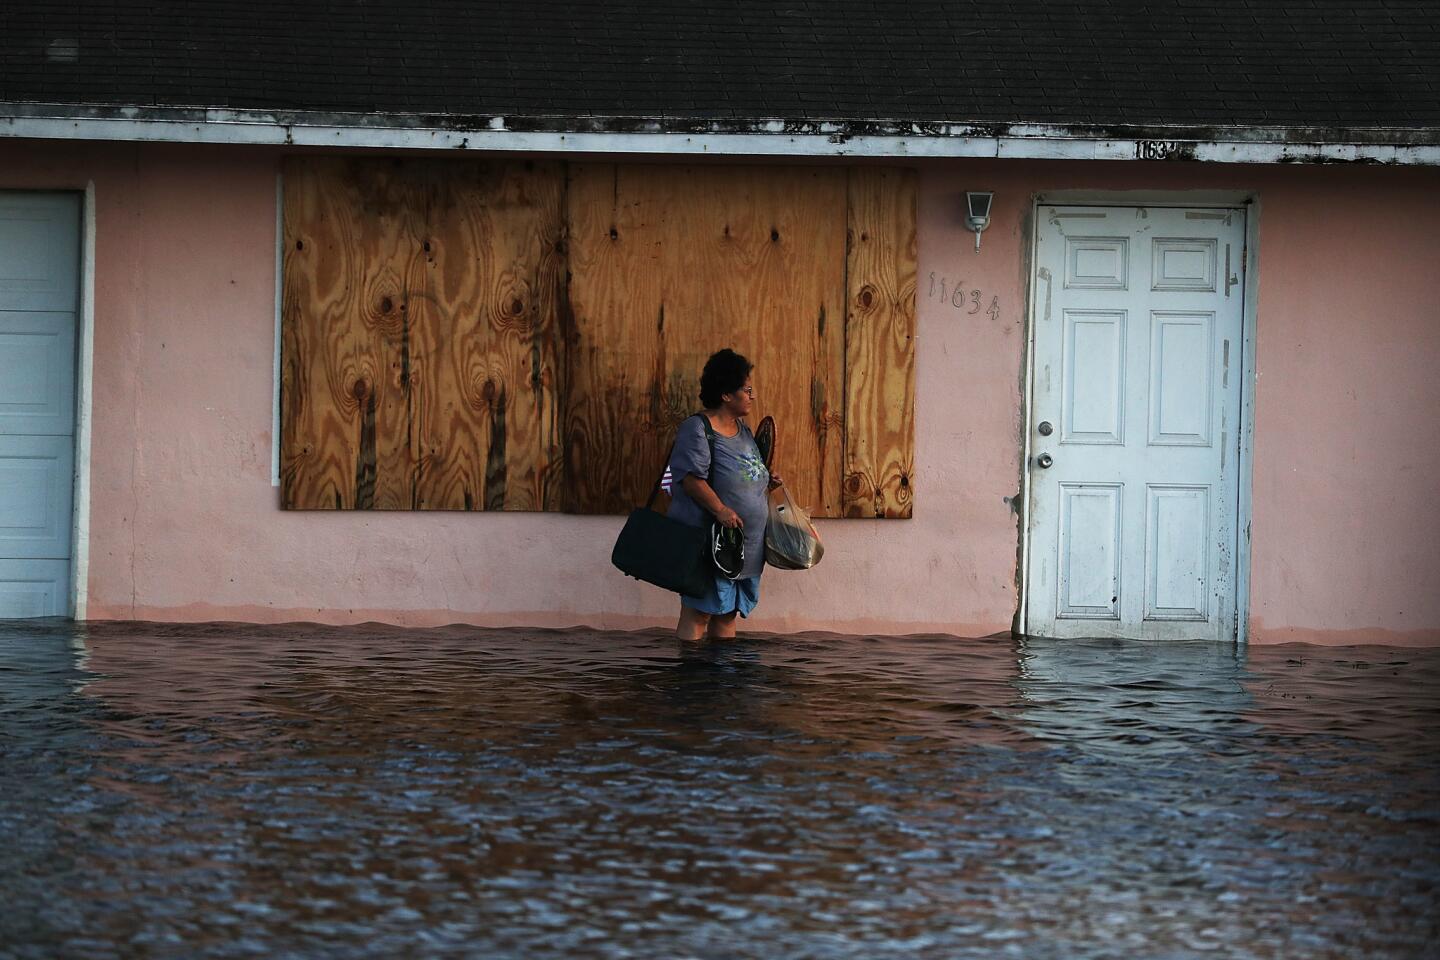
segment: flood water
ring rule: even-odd
[[[14,622],[0,625],[0,955],[7,957],[945,958],[1436,957],[1440,907],[1440,651],[1295,646],[1243,649],[1211,644],[789,636],[685,647],[658,633]]]

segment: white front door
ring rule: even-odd
[[[1037,208],[1030,432],[1026,632],[1035,636],[1235,640],[1238,477],[1241,424],[1245,213],[1244,209],[1057,205]]]
[[[75,414],[75,356],[78,297],[80,206],[78,194],[0,193],[0,618],[69,615]]]

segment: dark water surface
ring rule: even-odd
[[[26,622],[0,625],[0,955],[8,957],[945,957],[1436,957],[1440,910],[1440,651],[1290,646],[1244,650],[1206,643],[1026,642],[948,638],[762,637],[685,649],[662,635],[564,632]]]

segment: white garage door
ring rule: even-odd
[[[80,199],[78,195],[0,192],[0,618],[66,616],[70,611],[75,409],[75,357],[78,299]]]

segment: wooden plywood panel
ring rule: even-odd
[[[559,509],[561,498],[558,313],[563,303],[563,268],[560,248],[563,176],[557,164],[295,158],[285,167],[284,290],[282,304],[282,504],[299,509]]]
[[[559,398],[561,366],[558,313],[563,302],[564,268],[561,251],[563,172],[558,164],[446,163],[426,179],[428,235],[424,245],[425,285],[414,299],[411,426],[416,452],[412,506],[448,509],[559,510],[564,499]]]
[[[849,517],[909,518],[912,514],[914,454],[914,353],[917,252],[915,217],[917,179],[914,170],[857,166],[849,172],[849,237],[847,282],[845,419],[846,437],[842,512]]]
[[[681,419],[699,409],[698,376],[709,353],[728,345],[756,362],[756,419],[771,414],[778,424],[777,464],[798,500],[820,516],[839,516],[843,437],[845,170],[823,168],[650,166],[597,164],[573,166],[567,193],[572,328],[567,346],[566,440],[571,510],[590,513],[621,513],[644,500]]]
[[[399,339],[406,294],[418,281],[414,278],[416,237],[422,230],[420,195],[398,164],[354,165],[299,161],[286,164],[283,249],[282,344],[282,503],[287,507],[348,509],[375,505],[380,460],[389,466],[404,455],[376,422],[397,408],[391,389],[391,344]],[[387,486],[378,491],[383,498],[394,498],[396,490]],[[397,473],[390,468],[383,483],[393,484]]]

